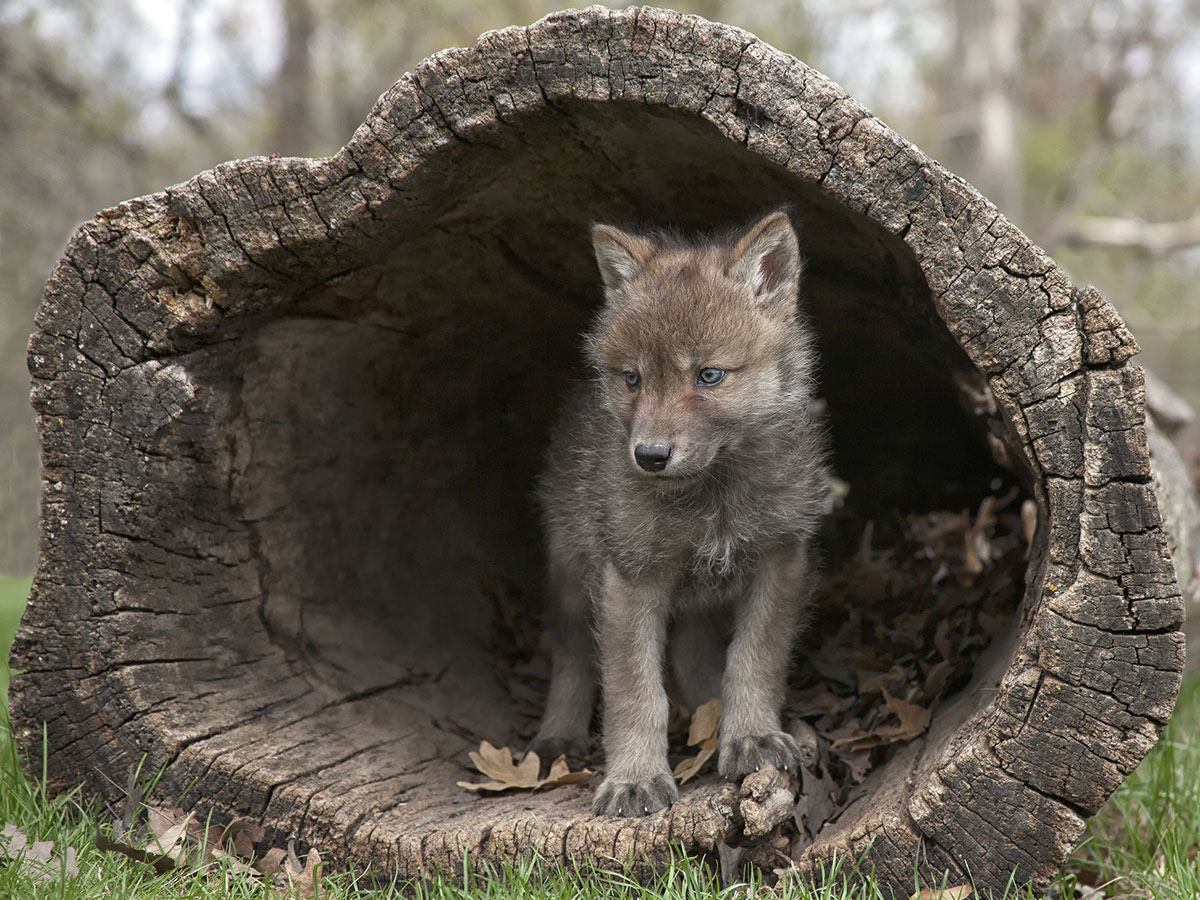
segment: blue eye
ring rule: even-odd
[[[726,371],[722,369],[714,367],[708,367],[701,370],[698,374],[697,379],[697,383],[704,386],[713,386],[720,383],[726,377]]]
[[[635,390],[641,385],[641,377],[639,373],[632,371],[626,371],[624,374],[626,384],[631,390]]]

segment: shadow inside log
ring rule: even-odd
[[[983,435],[987,424],[962,406],[960,383],[978,377],[934,311],[918,266],[903,242],[694,122],[615,106],[584,107],[522,126],[519,140],[445,163],[456,170],[453,203],[400,218],[395,243],[377,237],[378,258],[294,298],[287,315],[259,325],[217,349],[221,372],[237,372],[237,399],[226,432],[238,465],[231,484],[238,517],[251,528],[264,574],[263,621],[273,639],[339,690],[358,695],[407,681],[465,679],[453,718],[466,733],[504,741],[510,727],[501,698],[485,687],[494,616],[477,582],[490,572],[520,586],[524,615],[537,615],[541,592],[540,536],[531,495],[550,420],[567,386],[579,377],[579,339],[600,294],[586,227],[593,220],[710,230],[735,225],[765,209],[790,203],[801,228],[807,264],[802,303],[819,336],[821,393],[827,403],[838,474],[850,487],[842,530],[854,534],[870,519],[883,535],[904,512],[972,509],[1013,477],[994,463]]]
[[[414,729],[457,763],[480,739],[521,748],[530,735],[544,686],[534,652],[541,601],[541,537],[531,496],[550,421],[569,383],[586,375],[579,366],[580,336],[601,295],[587,231],[591,220],[709,231],[738,225],[766,209],[789,204],[800,227],[807,266],[801,302],[819,337],[821,385],[839,478],[850,487],[825,539],[825,627],[835,605],[877,604],[884,596],[841,596],[869,522],[878,547],[931,551],[904,531],[915,513],[971,511],[1010,490],[1016,476],[995,462],[984,385],[936,314],[916,261],[903,241],[695,121],[624,105],[581,105],[523,123],[514,135],[434,161],[416,177],[403,208],[380,210],[381,230],[361,264],[291,298],[284,316],[252,324],[232,341],[208,347],[234,395],[222,430],[232,462],[230,492],[236,517],[249,529],[262,578],[262,634],[332,702],[373,699],[370,716],[354,723],[360,745],[390,745]],[[987,614],[1014,610],[1023,588],[1019,570]],[[863,609],[861,621],[915,613],[899,591],[885,610]],[[834,663],[801,658],[796,669],[799,690]],[[964,686],[963,657],[956,651],[947,690]],[[882,660],[863,633],[861,658]],[[946,590],[959,583],[962,572],[943,572]],[[346,786],[366,774],[349,771]],[[453,193],[437,191],[452,177]]]

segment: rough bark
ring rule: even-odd
[[[669,811],[635,821],[592,818],[587,785],[528,795],[475,798],[456,789],[470,745],[511,735],[516,717],[492,657],[498,626],[476,577],[497,572],[536,598],[541,575],[529,495],[546,427],[599,291],[585,230],[592,219],[713,228],[790,201],[804,225],[808,307],[818,334],[839,470],[881,512],[949,496],[982,496],[999,457],[1037,500],[1040,521],[1018,618],[980,661],[971,686],[937,710],[930,732],[884,764],[800,860],[809,873],[839,854],[861,855],[885,882],[907,896],[915,872],[988,886],[1047,880],[1082,834],[1085,821],[1153,745],[1171,712],[1182,672],[1181,602],[1149,473],[1142,372],[1129,361],[1137,346],[1108,302],[1069,278],[972,188],[931,161],[818,73],[740,30],[661,10],[591,8],[484,35],[475,47],[437,53],[389,90],[343,150],[326,160],[249,158],[104,212],[78,230],[48,284],[28,356],[43,445],[42,558],[15,651],[14,721],[30,743],[46,728],[52,781],[106,790],[143,754],[168,793],[194,783],[189,796],[219,814],[246,813],[333,856],[411,875],[534,851],[581,861],[630,858],[650,868],[678,844],[698,853],[743,840],[739,787],[700,778]]]

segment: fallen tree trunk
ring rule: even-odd
[[[674,844],[701,853],[740,843],[762,864],[782,845],[749,837],[739,788],[700,778],[671,810],[636,821],[592,818],[589,785],[479,799],[458,790],[468,748],[515,738],[522,724],[495,650],[506,631],[480,583],[497,583],[510,620],[535,611],[542,571],[530,494],[548,422],[576,361],[578,335],[600,295],[586,233],[592,219],[712,229],[790,202],[803,226],[807,308],[821,343],[823,382],[840,474],[850,485],[858,524],[907,510],[972,508],[1007,478],[1036,502],[1037,523],[1016,616],[980,657],[969,685],[937,706],[928,733],[882,759],[796,862],[811,874],[838,855],[860,856],[895,891],[910,892],[914,873],[1000,888],[1011,878],[1040,885],[1060,866],[1092,814],[1153,745],[1172,710],[1183,664],[1180,595],[1152,488],[1136,345],[1109,303],[1069,278],[977,192],[907,143],[821,75],[740,30],[657,9],[590,9],[484,35],[475,47],[436,54],[387,92],[344,150],[325,160],[249,158],[102,213],[77,231],[47,286],[29,356],[43,448],[42,558],[15,651],[14,720],[29,746],[46,730],[52,781],[107,791],[143,754],[168,794],[194,783],[189,798],[218,815],[248,814],[331,855],[413,875],[536,851],[552,859],[662,861]]]

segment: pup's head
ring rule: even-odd
[[[735,449],[797,399],[795,371],[801,342],[796,305],[802,265],[797,238],[786,212],[776,211],[762,218],[732,240],[696,245],[666,236],[633,234],[601,223],[593,226],[593,245],[605,288],[605,304],[588,339],[588,357],[602,377],[607,406],[627,429],[629,463],[639,474],[659,479],[664,486],[681,484],[705,471],[721,453]]]

